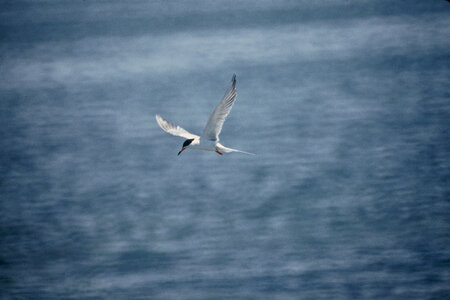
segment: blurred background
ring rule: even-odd
[[[51,1],[0,1],[0,298],[5,299],[236,299],[450,299],[450,147],[449,140],[450,4],[446,1],[308,1]],[[159,128],[153,116],[157,113],[190,131],[200,134],[209,116],[228,88],[233,73],[237,74],[238,98],[220,136],[224,145],[258,154],[254,157],[236,153],[220,156],[213,152],[187,151],[176,157],[184,140],[168,135]]]

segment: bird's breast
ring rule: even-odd
[[[215,151],[217,142],[206,139],[200,139],[198,143],[194,144],[193,142],[192,148],[196,149],[212,151]]]

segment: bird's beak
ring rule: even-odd
[[[181,148],[181,149],[178,153],[179,156],[185,149],[186,148]]]

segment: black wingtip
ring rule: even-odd
[[[233,74],[232,79],[232,86],[235,87],[236,83],[236,74]]]

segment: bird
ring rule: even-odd
[[[236,98],[236,75],[234,74],[232,78],[230,86],[222,99],[210,116],[202,133],[201,136],[193,134],[173,123],[156,114],[156,120],[159,126],[166,132],[172,135],[185,138],[186,139],[178,153],[178,157],[185,149],[190,149],[210,151],[214,151],[220,155],[224,153],[238,152],[250,155],[255,155],[252,153],[226,147],[219,142],[219,136],[226,118],[229,114]]]

